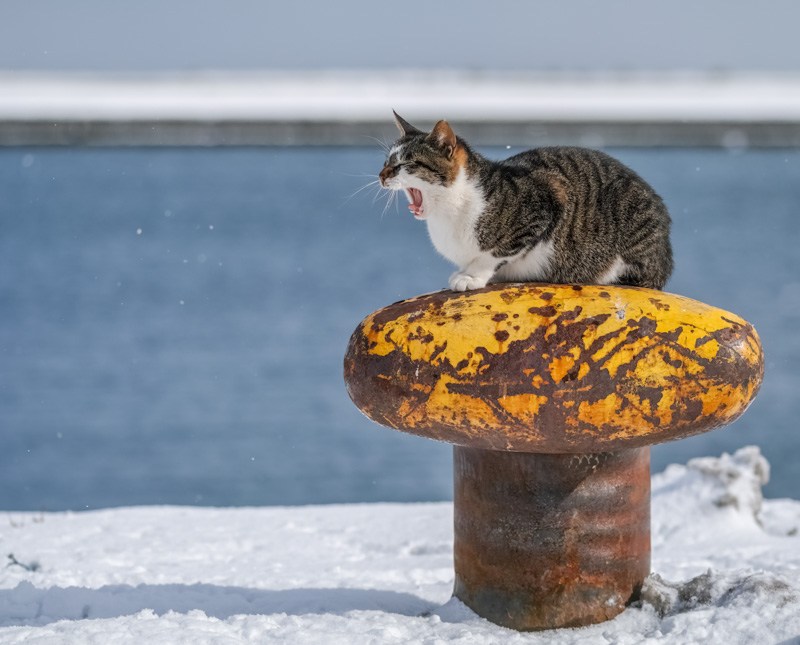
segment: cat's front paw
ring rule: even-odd
[[[488,279],[474,276],[459,271],[451,275],[449,282],[449,286],[451,290],[460,292],[470,290],[479,289],[487,285]]]

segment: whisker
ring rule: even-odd
[[[386,189],[381,186],[378,192],[373,200],[373,205],[381,196],[381,191],[385,191],[387,194],[387,201],[391,201],[392,199],[396,197],[396,191],[390,190],[391,189]]]
[[[343,172],[334,170],[333,172],[337,174],[337,175],[356,178],[372,178],[376,177],[376,172],[362,173],[356,174]]]
[[[392,204],[397,204],[398,196],[399,191],[390,191],[387,201],[381,214],[381,220]]]
[[[366,189],[374,186],[379,184],[380,180],[376,179],[372,181],[359,188],[349,195],[345,200],[340,206],[340,208],[345,206],[349,202],[357,195]]]
[[[380,219],[382,220],[387,208],[393,197],[392,191],[386,191],[386,201],[380,215]],[[376,198],[384,196],[379,194],[373,201],[373,203],[378,199]]]
[[[376,189],[374,193],[372,198],[371,203],[374,204],[381,198],[385,189],[384,190],[382,186],[375,186]]]
[[[388,153],[390,149],[390,145],[384,140],[375,137],[370,135],[361,135],[372,140],[376,142],[380,146],[383,151]]]

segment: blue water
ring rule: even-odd
[[[378,149],[5,149],[0,151],[0,509],[58,510],[141,504],[253,505],[450,499],[452,492],[449,446],[375,427],[351,405],[342,382],[342,357],[350,334],[364,314],[396,300],[443,287],[452,268],[435,254],[421,225],[401,206],[385,210],[368,189],[351,197],[379,168],[383,157]],[[676,272],[667,289],[734,311],[756,324],[766,348],[767,372],[761,393],[744,418],[726,429],[653,449],[653,468],[757,442],[773,465],[769,495],[800,497],[800,441],[795,404],[800,388],[800,157],[799,151],[626,150],[615,153],[653,183],[673,212]],[[489,150],[495,157],[517,151]]]

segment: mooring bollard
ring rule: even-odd
[[[345,359],[345,378],[352,401],[373,421],[398,430],[453,443],[455,492],[454,595],[483,617],[516,630],[536,630],[592,624],[612,618],[637,598],[650,566],[650,445],[704,432],[729,423],[742,414],[758,391],[763,375],[763,354],[754,327],[735,315],[677,295],[633,287],[504,284],[464,293],[444,291],[396,303],[367,316],[352,335]]]

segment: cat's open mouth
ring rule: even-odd
[[[410,188],[406,188],[406,193],[409,200],[409,209],[416,218],[423,219],[424,217],[423,199],[421,191],[415,188]]]

